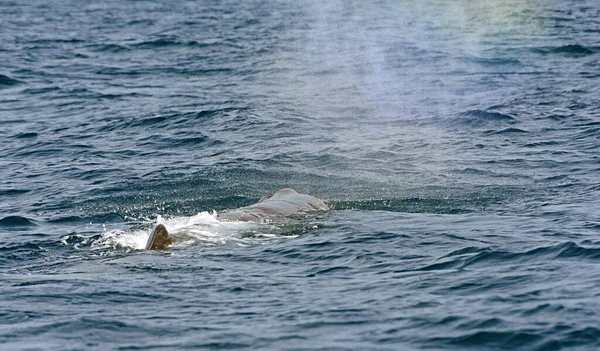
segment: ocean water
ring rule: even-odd
[[[600,3],[591,0],[405,1],[142,1],[137,0],[0,1],[0,255],[0,350],[242,350],[597,350],[600,346]],[[212,212],[247,205],[286,186],[324,199],[335,209],[291,223],[219,223]],[[153,224],[163,223],[183,240],[167,251],[142,251]]]

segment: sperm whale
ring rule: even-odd
[[[221,221],[232,221],[255,222],[269,221],[276,222],[284,219],[302,215],[312,212],[330,210],[325,202],[313,196],[305,194],[301,194],[289,188],[284,188],[271,195],[267,195],[260,199],[258,203],[243,207],[223,211],[217,214],[217,219]],[[159,224],[152,231],[146,245],[145,249],[150,250],[156,250],[165,249],[173,243],[173,239],[164,225]]]

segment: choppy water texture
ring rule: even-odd
[[[0,348],[7,350],[271,349],[276,350],[483,350],[594,350],[600,348],[600,7],[597,1],[242,1],[35,1],[0,1],[0,169]],[[285,186],[326,199],[336,210],[288,224],[219,223],[210,211],[248,205]],[[184,240],[166,252],[140,251],[153,224],[163,222]]]

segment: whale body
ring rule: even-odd
[[[286,188],[278,191],[271,196],[264,196],[258,203],[248,206],[235,209],[227,210],[217,214],[217,219],[224,221],[247,221],[258,222],[268,220],[276,221],[277,219],[305,214],[310,212],[330,210],[329,208],[322,200],[310,195],[298,193],[292,189]]]
[[[310,195],[298,193],[292,189],[285,188],[278,191],[271,196],[264,196],[258,203],[235,209],[226,210],[217,214],[217,220],[224,221],[261,222],[266,221],[277,222],[285,219],[304,215],[311,212],[326,211],[330,209],[322,200]],[[171,236],[164,225],[159,224],[152,231],[145,247],[148,250],[157,250],[164,249],[171,245],[173,241]]]

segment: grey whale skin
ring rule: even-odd
[[[221,221],[234,221],[257,222],[266,220],[275,221],[311,212],[322,211],[326,211],[330,209],[322,200],[310,195],[298,193],[292,189],[285,188],[278,191],[271,196],[264,196],[258,203],[235,209],[226,210],[217,214],[217,219]],[[164,225],[159,224],[152,231],[145,247],[148,250],[155,250],[164,249],[172,244],[172,239]]]
[[[329,208],[322,200],[310,195],[298,193],[292,189],[286,188],[278,191],[271,196],[264,196],[258,203],[236,209],[226,210],[216,215],[217,219],[227,221],[261,221],[266,219],[277,220],[277,218],[287,217],[304,213],[318,211],[327,211]]]

